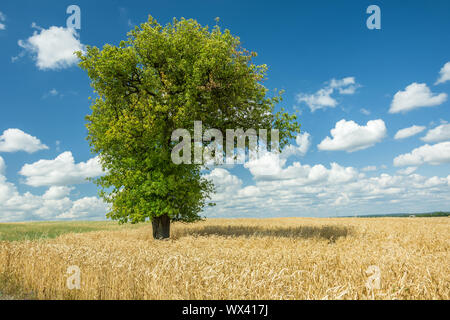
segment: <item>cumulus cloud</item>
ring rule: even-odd
[[[335,128],[331,130],[331,134],[332,138],[326,137],[318,146],[318,150],[339,151],[337,150],[351,152],[365,149],[370,147],[381,141],[386,136],[387,130],[384,121],[380,119],[368,121],[365,126],[361,126],[353,121],[347,121],[343,119],[336,123]]]
[[[94,197],[86,197],[75,200],[66,197],[59,199],[46,199],[42,196],[34,195],[28,192],[24,194],[20,194],[13,184],[5,185],[11,193],[6,197],[4,202],[0,203],[0,222],[9,222],[49,220],[101,220],[105,218],[109,208],[101,199]],[[4,182],[0,181],[0,189],[5,187]]]
[[[340,95],[350,95],[354,94],[359,86],[356,82],[354,77],[347,77],[339,80],[333,79],[332,78],[327,86],[319,90],[313,94],[305,94],[301,93],[297,95],[296,99],[299,104],[303,102],[307,104],[312,112],[316,110],[325,108],[329,107],[333,108],[337,106],[338,101],[331,95],[337,91]]]
[[[71,152],[64,152],[54,159],[52,160],[40,160],[31,164],[25,164],[22,168],[19,173],[27,178],[25,182],[28,185],[36,187],[43,186],[61,186],[85,183],[87,178],[92,178],[100,176],[103,174],[102,168],[97,157],[91,159],[86,162],[81,162],[76,164]]]
[[[24,151],[28,153],[32,153],[36,152],[40,150],[49,149],[45,144],[42,144],[40,140],[18,129],[6,129],[0,137],[0,152],[13,152]]]
[[[64,198],[68,196],[73,188],[65,186],[52,186],[43,194],[43,199],[48,200],[59,200]]]
[[[277,176],[281,173],[281,169],[284,165],[287,159],[281,158],[279,154],[269,152],[255,159],[252,159],[244,164],[244,167],[250,170],[251,174],[257,178],[269,178]]]
[[[315,166],[303,165],[299,162],[294,162],[291,166],[285,167],[286,163],[286,159],[282,159],[278,154],[272,153],[268,153],[257,159],[248,162],[243,166],[248,169],[256,181],[294,180],[305,185],[313,184],[322,181],[326,181],[332,184],[338,182],[347,182],[354,179],[358,176],[357,170],[351,167],[344,168],[336,163],[330,163],[330,170],[320,164]]]
[[[368,172],[372,171],[376,171],[377,169],[377,167],[375,166],[367,166],[363,168],[362,167],[361,171]]]
[[[215,200],[221,200],[227,197],[229,193],[233,193],[236,190],[240,189],[242,185],[242,180],[235,176],[230,174],[228,170],[221,168],[215,168],[208,174],[204,177],[213,182],[216,188]]]
[[[450,124],[443,124],[435,128],[429,130],[426,135],[422,138],[421,139],[426,142],[433,142],[450,141]]]
[[[397,171],[398,174],[405,175],[409,175],[416,171],[417,169],[417,167],[406,167],[408,168],[401,169]]]
[[[3,23],[6,21],[6,17],[5,14],[0,11],[0,30],[4,30],[6,29],[6,25]]]
[[[319,109],[323,109],[329,107],[334,108],[338,104],[336,100],[330,96],[335,91],[331,88],[324,88],[317,91],[316,93],[308,95],[309,94],[301,94],[297,95],[297,102],[305,102],[309,107],[312,112],[313,112]]]
[[[298,134],[296,138],[296,145],[289,145],[283,150],[282,155],[282,156],[287,158],[288,157],[294,155],[305,156],[308,151],[311,145],[311,137],[309,133],[308,132],[304,132],[299,134]]]
[[[426,128],[425,126],[421,126],[413,125],[413,126],[406,128],[400,130],[395,134],[394,139],[398,140],[400,139],[404,139],[415,135],[425,130]]]
[[[21,194],[13,183],[8,182],[4,174],[5,162],[0,156],[0,222],[11,222],[16,221],[39,220],[72,219],[84,219],[88,220],[97,219],[104,219],[109,207],[99,199],[94,197],[87,197],[75,200],[69,198],[72,188],[63,186],[51,186],[42,196],[33,194],[29,192]]]
[[[394,160],[394,166],[416,166],[421,165],[425,163],[433,165],[437,165],[445,163],[450,163],[450,142],[442,142],[437,144],[431,145],[427,144],[420,147],[416,148],[409,153],[404,154],[397,156]]]
[[[450,80],[450,62],[448,62],[441,68],[440,72],[440,76],[438,80],[437,80],[435,84],[438,85],[436,84],[444,83]]]
[[[79,61],[74,52],[79,51],[85,51],[85,46],[80,41],[75,29],[53,26],[48,29],[42,29],[35,31],[32,36],[25,40],[19,40],[18,45],[23,48],[35,58],[37,67],[41,70],[54,70],[67,68],[76,64]]]
[[[406,87],[405,91],[400,91],[395,94],[390,108],[389,113],[404,113],[412,110],[417,108],[426,107],[430,107],[439,105],[443,103],[447,100],[447,93],[433,94],[424,82],[420,84],[415,82]]]
[[[338,90],[340,94],[346,95],[347,94],[354,94],[359,86],[356,82],[354,77],[347,77],[340,80],[332,79],[330,82],[329,87]]]
[[[450,203],[450,177],[425,177],[414,173],[410,168],[408,174],[392,175],[383,173],[377,176],[369,177],[352,167],[345,167],[333,162],[329,167],[320,164],[308,165],[295,162],[287,167],[286,162],[277,162],[275,158],[268,157],[266,161],[272,160],[275,164],[265,163],[271,166],[278,166],[277,170],[272,170],[272,176],[268,177],[263,170],[253,170],[252,165],[248,166],[255,183],[245,186],[231,182],[233,177],[238,178],[230,173],[220,172],[226,179],[218,179],[214,182],[219,185],[223,182],[227,187],[227,193],[213,196],[217,206],[206,211],[207,217],[284,216],[308,216],[312,215],[325,216],[396,212],[413,212],[428,211],[441,208],[442,203]]]
[[[87,197],[80,199],[73,202],[69,210],[66,211],[55,217],[58,219],[85,219],[93,217],[104,217],[108,210],[108,206],[100,199],[96,197]]]

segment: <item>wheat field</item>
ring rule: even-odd
[[[450,253],[449,248],[450,218],[285,218],[281,219],[211,219],[191,225],[178,223],[172,224],[172,239],[164,241],[152,240],[150,226],[84,233],[65,234],[53,239],[0,242],[0,275],[3,285],[18,288],[38,299],[281,299],[449,299],[450,293],[449,269]],[[69,289],[67,283],[71,266],[76,266],[80,272],[80,289]]]

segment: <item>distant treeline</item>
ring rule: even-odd
[[[384,214],[380,214],[374,215],[376,214],[370,215],[355,215],[358,217],[370,218],[371,217],[412,217],[410,216],[418,217],[445,217],[450,215],[450,212],[438,211],[439,212],[423,213],[404,213]],[[351,216],[346,216],[349,217],[353,217]]]

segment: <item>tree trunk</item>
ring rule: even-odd
[[[166,215],[168,214],[157,217],[153,217],[152,220],[153,237],[156,239],[160,240],[162,239],[166,239],[170,237],[170,219],[168,215]]]

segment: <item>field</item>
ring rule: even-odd
[[[446,217],[433,218],[300,218],[268,219],[211,219],[191,225],[178,223],[172,224],[172,239],[165,241],[156,241],[151,238],[151,225],[121,226],[111,222],[20,224],[0,224],[0,291],[8,295],[41,299],[450,299],[450,249],[449,245],[450,219]],[[66,281],[73,276],[71,266],[76,266],[80,272],[80,288],[70,290]]]
[[[79,221],[75,222],[44,222],[22,223],[0,223],[0,241],[12,241],[35,240],[51,238],[55,238],[63,234],[70,233],[81,233],[95,231],[108,230],[131,229],[141,227],[141,225],[119,225],[115,222],[107,221],[102,222],[98,221],[84,222],[86,221]]]

